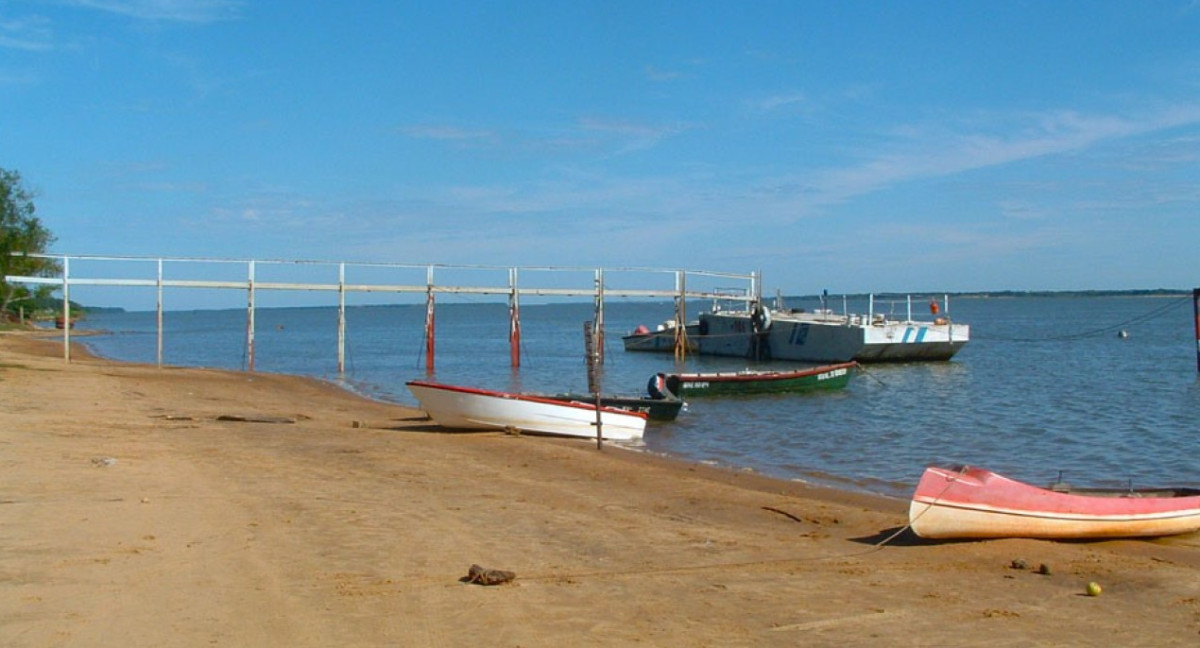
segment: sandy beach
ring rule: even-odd
[[[10,647],[77,646],[1097,646],[1192,646],[1200,643],[1200,534],[1155,540],[1072,543],[1026,540],[932,543],[905,532],[907,501],[849,493],[674,461],[588,441],[443,430],[411,408],[367,400],[320,381],[283,375],[130,365],[90,357],[78,347],[68,365],[53,332],[0,332],[0,645]],[[463,581],[472,565],[514,572],[514,581],[489,587]],[[1049,567],[1049,575],[1012,567],[1016,560]],[[1103,585],[1101,597],[1085,596],[1088,581]]]

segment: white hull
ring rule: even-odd
[[[969,326],[942,320],[927,322],[887,320],[878,316],[873,322],[859,316],[772,311],[770,324],[759,345],[761,352],[758,357],[765,359],[828,363],[853,361],[868,362],[948,360],[969,341]],[[733,311],[700,314],[699,354],[704,355],[743,357],[755,357],[750,313]]]
[[[444,427],[462,429],[514,429],[523,432],[591,438],[596,438],[596,409],[594,404],[556,401],[538,397],[417,381],[406,383],[425,411],[436,423]],[[647,419],[644,414],[611,408],[600,408],[603,439],[619,441],[639,440],[643,437]]]

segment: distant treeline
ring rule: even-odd
[[[63,302],[61,298],[57,298],[50,296],[23,299],[16,305],[30,313],[58,313],[62,312]],[[69,301],[69,307],[72,313],[82,312],[84,307],[73,301]]]
[[[62,299],[51,296],[24,299],[14,305],[14,311],[18,308],[22,309],[31,315],[47,315],[61,313],[63,305]],[[69,307],[72,316],[78,316],[83,313],[115,313],[124,312],[125,308],[115,307],[95,307],[85,306],[70,300]]]

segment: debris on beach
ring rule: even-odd
[[[515,579],[516,575],[514,572],[494,569],[487,569],[476,564],[472,564],[469,569],[465,582],[479,584],[487,586],[507,583]]]
[[[285,424],[292,424],[296,422],[293,418],[279,416],[261,415],[220,415],[216,417],[216,421],[233,422],[268,423]]]
[[[97,457],[91,459],[91,462],[94,466],[103,468],[104,467],[109,467],[117,463],[117,459],[112,457]]]

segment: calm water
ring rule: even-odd
[[[1191,298],[1161,297],[958,299],[951,304],[954,319],[972,325],[972,342],[949,363],[869,366],[839,393],[692,400],[676,422],[650,425],[644,441],[647,451],[888,495],[908,496],[926,463],[946,461],[972,463],[1038,483],[1051,482],[1061,470],[1067,481],[1100,485],[1198,484],[1196,421],[1200,407]],[[258,309],[256,316],[256,370],[310,375],[332,380],[377,398],[416,405],[403,382],[425,376],[423,306],[354,306],[347,310],[347,369],[344,379],[337,376],[337,313],[335,308]],[[506,304],[438,304],[436,381],[505,390],[555,391],[587,389],[582,327],[594,315],[589,303],[522,306],[522,367],[511,369]],[[245,310],[166,312],[165,359],[167,364],[234,369],[246,367]],[[605,392],[643,392],[650,375],[674,366],[671,355],[624,353],[620,337],[640,324],[654,325],[672,315],[670,303],[606,303],[608,353],[602,379]],[[99,354],[119,360],[155,362],[155,313],[105,313],[93,315],[79,327],[109,332],[85,341]],[[690,370],[735,370],[748,366],[737,359],[688,358]],[[818,304],[792,301],[789,306],[812,308]]]

